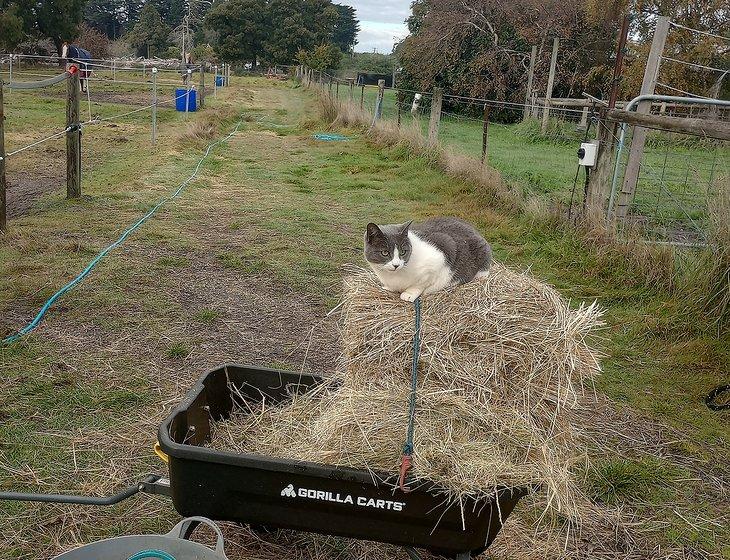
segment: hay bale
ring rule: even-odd
[[[452,499],[491,497],[498,487],[541,486],[545,491],[546,505],[568,515],[575,515],[580,496],[572,472],[576,463],[586,460],[570,418],[585,385],[600,371],[599,354],[591,348],[592,333],[601,325],[601,312],[595,304],[574,309],[553,289],[529,275],[495,264],[488,277],[423,298],[413,477],[416,483],[435,483]],[[326,385],[313,393],[299,396],[284,406],[263,405],[258,409],[241,411],[216,427],[212,445],[218,448],[271,455],[371,470],[382,479],[397,472],[407,425],[414,322],[413,306],[382,289],[372,273],[361,271],[345,279],[343,299],[343,343],[344,365],[335,383]]]

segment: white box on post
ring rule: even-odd
[[[596,162],[598,146],[598,142],[591,142],[589,143],[581,143],[580,148],[577,153],[579,160],[579,165],[589,167],[595,166]]]

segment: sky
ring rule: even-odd
[[[390,53],[395,42],[407,36],[407,27],[404,22],[410,14],[410,6],[411,0],[335,0],[335,3],[350,5],[356,9],[361,29],[358,35],[358,42],[355,48],[355,52],[372,52],[374,48],[380,53]]]

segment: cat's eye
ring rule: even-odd
[[[383,250],[382,252],[381,250],[381,255],[385,257],[385,256],[389,256],[389,251],[385,250]]]

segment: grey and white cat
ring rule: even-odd
[[[433,218],[419,224],[377,225],[369,222],[366,229],[364,251],[366,260],[387,290],[400,293],[401,299],[412,302],[423,294],[430,294],[451,286],[471,282],[475,277],[487,275],[492,259],[491,246],[473,226],[457,218]]]

